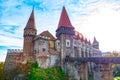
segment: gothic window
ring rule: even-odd
[[[66,40],[66,47],[70,47],[70,40]]]

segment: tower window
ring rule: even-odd
[[[43,52],[45,52],[45,48],[43,48]]]
[[[59,46],[60,45],[59,41],[57,45]]]
[[[70,47],[70,40],[66,40],[66,47]]]
[[[58,39],[56,42],[56,46],[60,46],[60,41]]]

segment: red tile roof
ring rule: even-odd
[[[43,36],[44,34],[45,36],[46,31],[44,31],[41,33],[39,34]]]
[[[82,34],[77,31],[75,31],[75,35],[77,39],[78,40],[79,40],[83,41],[84,37]]]
[[[87,43],[87,38],[84,38],[84,42]]]
[[[65,7],[63,7],[62,11],[59,22],[57,30],[61,27],[63,27],[74,28],[71,23],[67,13]]]
[[[55,40],[55,38],[47,29],[46,31],[44,31],[41,33],[39,34],[46,37],[48,37],[52,40]]]
[[[77,37],[77,40],[80,40],[81,38],[79,35],[78,33],[76,37]]]

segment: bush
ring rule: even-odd
[[[42,68],[34,68],[30,71],[27,79],[30,80],[66,80],[66,76],[64,72],[63,72],[61,68],[57,67],[53,67],[51,68],[44,69]]]

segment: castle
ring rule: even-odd
[[[6,60],[5,63],[5,70],[8,71],[8,70],[16,67],[17,63],[26,63],[26,61],[37,61],[39,66],[40,67],[45,68],[55,66],[61,66],[61,68],[64,64],[64,60],[66,56],[76,57],[92,57],[101,56],[101,52],[99,49],[99,43],[94,36],[94,42],[92,43],[85,37],[80,32],[76,31],[74,26],[71,23],[69,17],[65,8],[66,7],[63,7],[60,18],[57,29],[56,30],[56,37],[53,36],[48,30],[44,31],[41,33],[37,35],[37,30],[35,22],[34,13],[34,8],[32,11],[29,19],[26,26],[25,25],[23,37],[24,37],[23,49],[22,50],[18,49],[8,49],[7,54]],[[89,71],[90,69],[90,64],[89,66]]]

